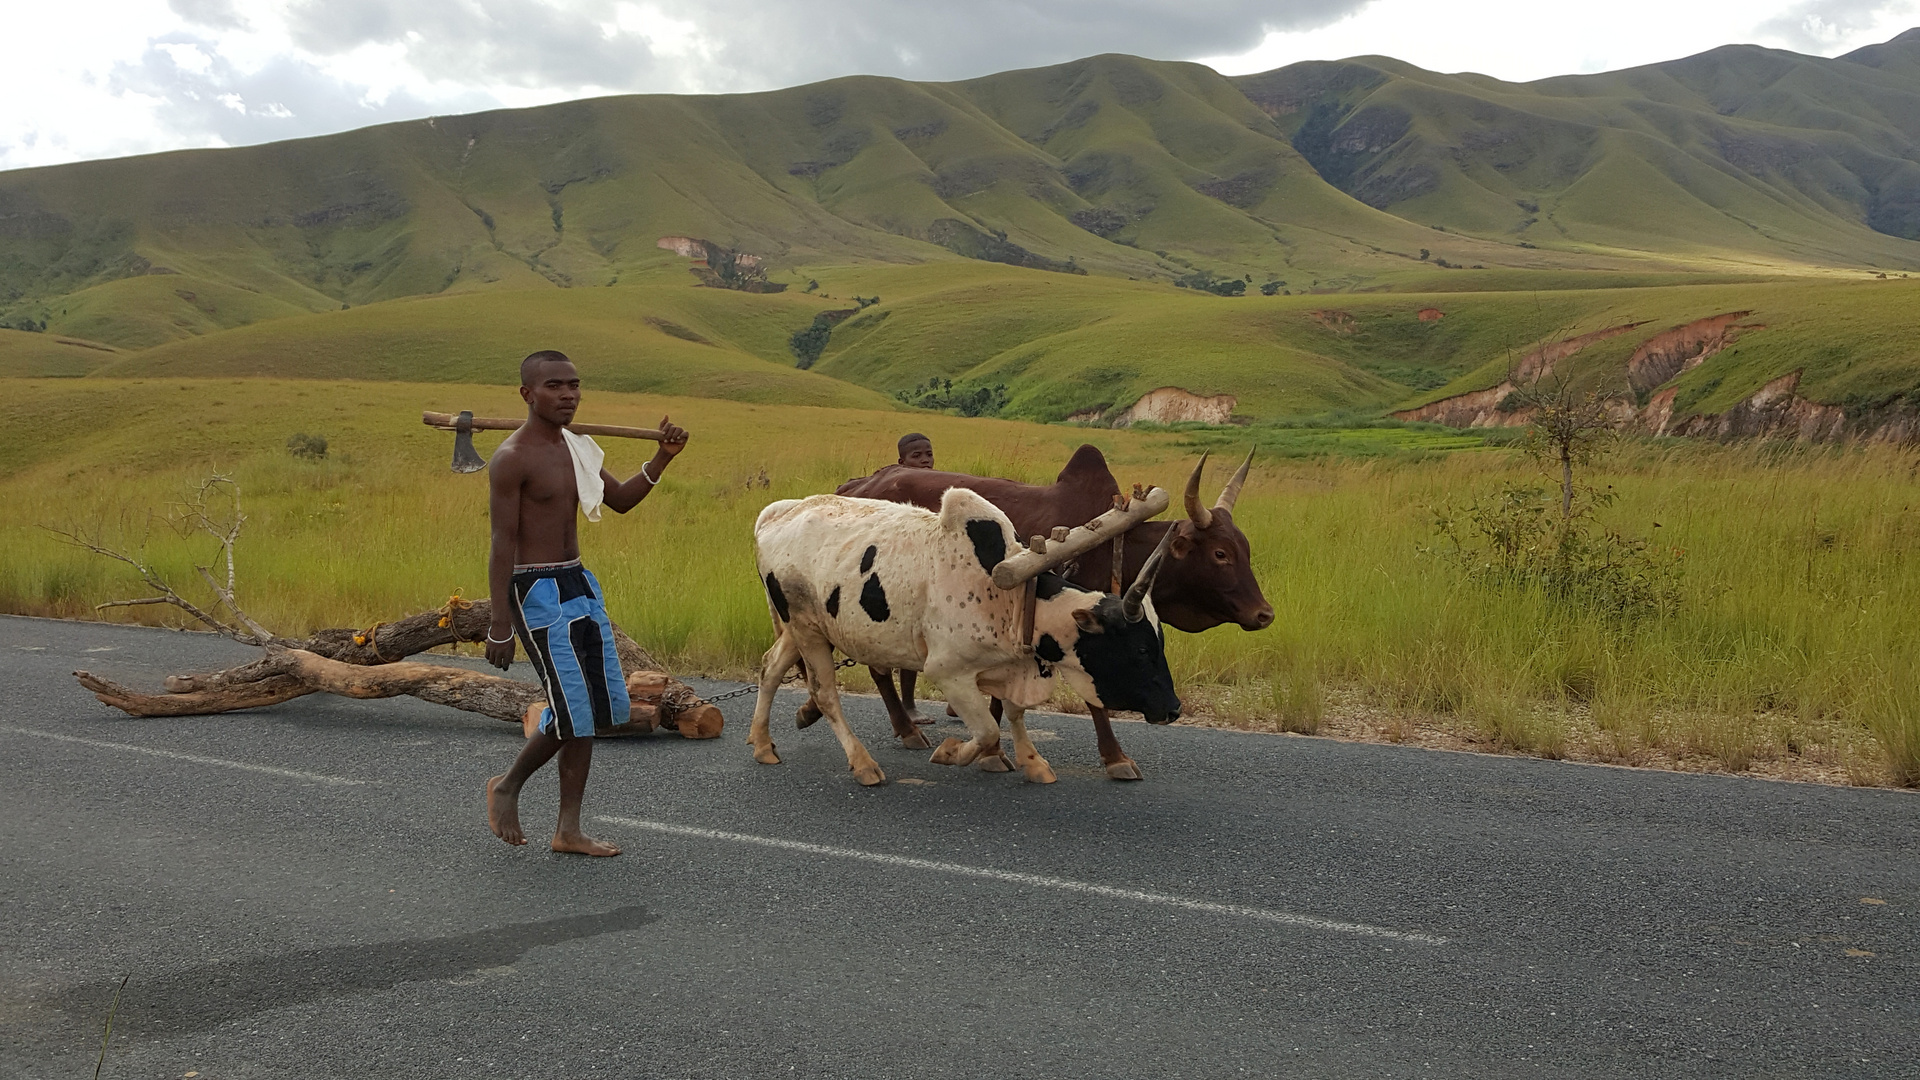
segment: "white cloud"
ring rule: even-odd
[[[20,5],[10,24],[15,40],[33,42],[0,68],[0,169],[192,146],[239,144],[343,130],[390,120],[495,107],[534,105],[606,92],[749,92],[859,72],[945,81],[1116,50],[1167,59],[1202,58],[1229,73],[1262,70],[1298,60],[1384,53],[1429,68],[1525,79],[1658,61],[1742,40],[1830,55],[1892,36],[1916,20],[1917,0],[1610,0],[1606,5],[1542,5],[1533,0],[1211,0],[970,0],[812,0],[804,4],[770,4],[763,0],[92,0],[86,5]]]
[[[1831,56],[1895,36],[1920,19],[1920,4],[1910,0],[1814,0],[1795,3],[1776,0],[1610,0],[1603,4],[1541,4],[1532,0],[1479,0],[1442,4],[1412,0],[1373,0],[1365,8],[1333,24],[1303,32],[1269,34],[1258,47],[1240,54],[1211,56],[1202,61],[1230,74],[1258,72],[1305,60],[1382,54],[1439,72],[1476,72],[1511,81],[1527,81],[1558,75],[1613,70],[1679,58],[1727,44],[1748,43]]]

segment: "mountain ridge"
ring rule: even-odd
[[[863,75],[747,95],[630,95],[413,121],[261,146],[185,151],[0,173],[0,323],[141,347],[263,318],[403,297],[488,289],[596,286],[676,270],[675,257],[652,247],[660,235],[689,235],[762,256],[794,283],[808,266],[977,258],[1165,282],[1200,271],[1309,289],[1430,287],[1435,269],[1505,271],[1800,273],[1920,269],[1920,29],[1832,60],[1741,45],[1618,72],[1508,84],[1480,75],[1443,75],[1384,58],[1318,61],[1232,78],[1198,64],[1109,55],[944,84]],[[235,288],[260,299],[210,312],[202,298]]]

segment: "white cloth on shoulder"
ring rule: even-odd
[[[562,432],[573,461],[580,508],[589,521],[596,522],[601,519],[601,506],[604,500],[604,482],[601,476],[604,452],[590,437],[562,427]]]

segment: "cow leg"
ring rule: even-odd
[[[770,735],[770,717],[774,699],[779,685],[798,658],[799,652],[790,633],[783,632],[763,658],[760,681],[748,741],[753,748],[755,760],[763,764],[776,764],[781,763]]]
[[[1122,750],[1113,732],[1107,710],[1098,706],[1090,706],[1090,712],[1095,729],[1100,756],[1109,778],[1117,780],[1143,780],[1143,774],[1136,762]]]
[[[1042,757],[1032,743],[1024,723],[1024,709],[1017,705],[1008,704],[1006,708],[1007,723],[1011,729],[1015,752],[1015,759],[1029,782],[1046,784],[1055,783],[1056,777],[1048,762]]]
[[[796,712],[796,727],[803,730],[819,720],[822,715],[810,692],[807,699]],[[801,674],[804,682],[806,673],[804,662],[801,666]]]
[[[805,657],[812,696],[843,747],[855,777],[864,787],[885,783],[885,774],[849,726],[842,711],[830,648],[821,643],[805,649]]]
[[[973,737],[965,742],[956,737],[946,739],[930,758],[931,763],[965,766],[977,762],[983,771],[996,772],[1010,771],[1012,767],[1000,745],[999,727],[990,712],[987,700],[974,684],[974,676],[970,673],[958,678],[938,680],[951,703],[967,726]]]
[[[903,670],[899,672],[900,682],[900,693],[904,713],[915,725],[926,726],[933,724],[934,720],[919,713],[915,703],[915,689],[918,672],[911,670]]]
[[[887,709],[894,734],[899,740],[902,747],[908,749],[924,749],[930,745],[924,736],[919,732],[894,689],[893,672],[889,669],[874,667],[870,669],[879,694]],[[910,686],[909,678],[913,673],[902,669],[900,673],[902,686]]]

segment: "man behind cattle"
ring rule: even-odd
[[[895,465],[885,467],[868,477],[851,479],[836,490],[837,495],[857,497],[862,486],[898,469],[934,470],[934,454],[930,438],[922,433],[914,432],[902,436],[897,443],[898,460]],[[897,697],[893,682],[893,673],[884,669],[871,669],[877,690],[890,711],[907,715],[915,725],[926,726],[933,724],[932,719],[918,713],[914,702],[918,673],[911,670],[900,670]],[[820,717],[810,699],[798,718],[798,727],[807,728]],[[923,739],[913,745],[924,745]]]
[[[899,455],[897,465],[906,468],[926,469],[930,470],[934,468],[934,455],[930,437],[916,432],[904,436],[898,441],[897,448]]]
[[[598,522],[602,504],[624,514],[648,496],[664,469],[685,446],[688,434],[662,417],[659,451],[634,477],[622,482],[600,467],[604,455],[591,439],[568,430],[581,399],[579,373],[563,353],[541,350],[522,361],[520,394],[528,404],[528,422],[508,436],[491,459],[489,584],[493,605],[485,653],[490,664],[506,670],[514,658],[517,637],[533,664],[549,701],[537,728],[506,775],[491,778],[485,787],[491,832],[511,845],[526,844],[516,804],[524,782],[558,753],[561,811],[551,850],[599,856],[618,855],[619,847],[581,833],[580,812],[596,729],[627,721],[630,705],[599,583],[580,563],[576,508]]]

